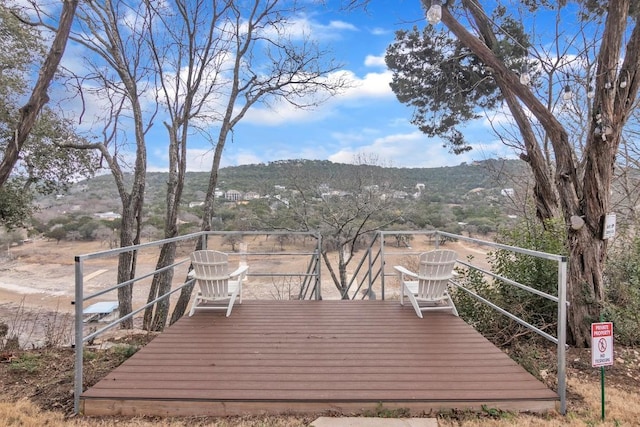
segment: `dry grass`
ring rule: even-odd
[[[554,412],[544,415],[493,413],[489,410],[486,417],[479,417],[475,414],[459,414],[455,417],[439,419],[439,427],[446,427],[460,426],[467,427],[504,427],[508,426],[529,427],[536,427],[540,426],[551,427],[559,426],[566,427],[603,426],[640,426],[640,389],[633,392],[623,390],[613,387],[605,387],[605,420],[601,421],[601,390],[599,382],[587,382],[582,379],[569,379],[569,391],[573,394],[566,417]]]
[[[488,409],[482,414],[461,411],[459,412],[438,415],[438,424],[442,427],[494,427],[515,426],[524,427],[551,426],[567,427],[600,426],[640,426],[640,392],[626,391],[613,387],[606,387],[606,420],[601,422],[600,391],[599,383],[589,383],[582,379],[573,378],[568,382],[572,397],[569,410],[566,416],[555,413],[541,415],[504,413]],[[0,425],[13,426],[46,426],[105,427],[109,426],[140,427],[152,426],[163,427],[202,426],[237,427],[287,427],[308,426],[316,417],[315,415],[301,416],[263,416],[216,418],[202,418],[196,417],[163,419],[146,417],[134,418],[111,417],[95,418],[67,418],[60,412],[45,411],[29,401],[24,399],[10,403],[4,403],[9,399],[2,399],[0,406]]]
[[[260,417],[249,417],[207,418],[191,417],[175,419],[165,419],[149,417],[140,417],[128,418],[116,417],[94,418],[85,417],[67,418],[61,413],[43,410],[28,400],[24,399],[12,403],[0,402],[0,425],[5,426],[38,427],[44,426],[53,427],[109,427],[113,426],[128,427],[188,427],[207,426],[230,427],[294,427],[305,426],[312,422],[315,417],[276,416]]]

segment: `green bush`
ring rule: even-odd
[[[484,274],[476,270],[460,271],[459,282],[466,288],[531,324],[554,335],[557,327],[557,304],[554,302]],[[506,250],[498,250],[488,255],[492,272],[503,277],[551,295],[557,296],[557,276],[558,270],[556,261],[546,260]],[[507,345],[516,338],[525,334],[529,334],[528,329],[505,316],[463,291],[459,290],[453,294],[457,308],[463,318],[496,344]],[[545,228],[536,223],[523,222],[511,229],[498,231],[497,241],[503,244],[555,254],[566,254],[564,247],[565,238],[562,225],[549,222]]]
[[[640,344],[640,336],[637,332],[640,328],[640,237],[635,239],[610,251],[605,271],[606,299],[603,314],[605,320],[614,322],[614,333],[617,341],[622,344],[634,346]]]
[[[30,353],[24,353],[10,363],[9,368],[11,371],[32,374],[36,372],[40,369],[41,359],[40,354]]]

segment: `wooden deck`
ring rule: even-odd
[[[381,404],[386,408],[406,408],[416,415],[434,410],[488,407],[520,411],[545,411],[555,407],[559,397],[513,361],[459,318],[445,313],[425,313],[425,319],[418,319],[410,305],[401,307],[397,301],[247,301],[235,307],[229,319],[219,312],[196,313],[193,317],[184,317],[81,396],[81,412],[87,415],[155,415],[166,416],[254,414],[296,412],[314,413],[328,411],[350,414],[374,409]]]

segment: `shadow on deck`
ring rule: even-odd
[[[82,394],[80,412],[86,415],[148,415],[171,416],[259,414],[292,412],[317,413],[328,411],[349,414],[376,409],[380,404],[389,409],[405,408],[416,414],[456,408],[480,409],[483,405],[504,410],[543,412],[555,408],[558,396],[459,318],[446,313],[426,313],[424,319],[419,319],[410,305],[400,306],[398,301],[326,301],[246,301],[235,307],[229,319],[219,312],[201,313],[181,319],[98,383]]]

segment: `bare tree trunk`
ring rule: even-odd
[[[171,325],[178,321],[186,312],[190,301],[194,286],[194,282],[192,284],[184,286],[181,290],[177,301],[171,316],[169,324]],[[198,239],[196,245],[195,250],[202,250],[202,239]]]
[[[221,131],[219,139],[214,152],[214,157],[210,173],[210,177],[204,205],[203,216],[201,226],[201,231],[211,231],[211,219],[213,215],[213,206],[215,195],[215,190],[218,180],[218,172],[224,146],[224,142],[227,136],[227,132]],[[193,291],[193,285],[183,287],[181,291],[171,316],[170,324],[174,323],[182,317],[186,311]],[[198,239],[195,250],[202,249],[202,240]]]
[[[50,84],[54,77],[65,50],[77,6],[79,0],[64,0],[58,28],[49,52],[39,72],[38,78],[29,100],[20,110],[20,119],[12,142],[8,143],[0,165],[0,187],[2,187],[9,177],[19,157],[21,151],[31,131],[42,108],[49,100],[47,92]]]
[[[138,222],[139,214],[143,202],[139,200],[132,204],[123,204],[122,217],[122,224],[120,232],[121,247],[131,246],[139,243],[140,235],[140,223]],[[137,251],[125,252],[119,255],[117,283],[123,283],[135,278],[136,265],[137,259]],[[118,288],[119,315],[122,317],[132,312],[133,284],[129,284]],[[130,318],[120,323],[121,329],[133,329],[133,319]],[[127,200],[132,200],[128,197]]]
[[[571,236],[570,257],[572,261],[569,263],[568,282],[572,285],[567,287],[567,299],[572,303],[568,311],[569,341],[580,347],[588,347],[591,343],[590,324],[598,321],[604,298],[604,286],[602,274],[606,251],[606,243],[598,238],[595,238],[586,226]]]
[[[329,272],[335,287],[340,293],[342,299],[347,300],[350,298],[346,293],[346,289],[343,285],[339,277],[340,273],[336,274],[330,259],[329,259],[327,251],[323,249],[322,256],[326,266]]]
[[[179,142],[175,126],[167,125],[170,137],[170,144],[169,148],[170,158],[169,177],[167,185],[165,222],[165,232],[164,237],[168,239],[178,235],[178,229],[177,225],[179,207],[181,200],[186,170],[186,144],[187,140],[186,127],[183,127],[183,137]],[[166,298],[157,303],[155,307],[155,315],[153,306],[147,308],[144,315],[143,326],[145,330],[163,331],[169,314],[170,299]],[[151,301],[170,292],[174,275],[173,268],[154,275],[147,302]],[[156,266],[156,271],[175,263],[176,242],[171,242],[163,244]]]
[[[143,322],[143,329],[154,331],[162,331],[167,322],[169,311],[170,301],[168,297],[156,303],[154,314],[153,307],[148,307],[145,311]],[[173,278],[173,269],[170,269],[156,274],[153,279],[147,302],[151,302],[154,299],[170,292]],[[175,262],[176,242],[171,242],[163,245],[156,265],[156,270],[164,267],[170,265]]]
[[[443,21],[452,32],[488,66],[493,67],[495,78],[506,93],[513,93],[525,104],[544,128],[553,148],[556,162],[555,187],[562,210],[562,216],[569,230],[567,243],[569,248],[568,298],[570,302],[568,321],[570,343],[584,348],[590,345],[589,323],[598,320],[604,296],[603,285],[603,271],[607,245],[601,238],[604,215],[610,210],[610,192],[616,153],[619,145],[621,133],[640,86],[638,75],[640,67],[640,30],[637,19],[626,49],[622,66],[618,67],[623,37],[628,20],[629,0],[609,1],[605,26],[599,57],[596,83],[597,95],[594,101],[595,109],[610,127],[612,132],[604,137],[596,136],[605,133],[595,114],[591,121],[585,149],[586,162],[584,178],[578,175],[573,153],[566,131],[554,116],[552,112],[538,101],[529,89],[520,84],[516,76],[491,51],[482,41],[473,35],[452,16],[447,8],[443,8]],[[539,180],[539,160],[530,163],[536,176],[537,191],[541,190],[536,202],[551,196]],[[569,227],[572,215],[585,218],[585,226],[577,231]],[[470,10],[481,8],[475,0],[464,0],[465,7]],[[539,215],[544,218],[546,212],[553,213],[553,209],[538,203]],[[624,87],[618,87],[618,74],[629,83]],[[532,147],[527,146],[527,155],[538,154]],[[613,84],[616,90],[613,96],[608,88]]]
[[[284,18],[283,3],[276,0],[255,0],[247,2],[213,2],[214,10],[218,3],[224,4],[219,11],[224,17],[226,31],[216,38],[215,49],[220,49],[223,54],[215,54],[211,58],[233,58],[233,67],[225,70],[225,77],[229,83],[223,91],[226,97],[223,115],[220,119],[220,129],[215,142],[215,148],[201,226],[202,231],[210,231],[219,168],[223,150],[229,134],[252,106],[264,98],[287,100],[294,105],[302,108],[317,105],[317,99],[307,103],[300,94],[324,93],[332,95],[345,86],[345,81],[324,79],[339,68],[332,63],[324,64],[322,60],[325,54],[304,41],[299,47],[282,37],[275,41],[266,43],[269,47],[259,55],[269,58],[270,63],[259,71],[254,68],[254,47],[264,48],[264,28],[284,29],[288,24]],[[171,324],[185,313],[193,287],[183,287],[171,318]],[[295,13],[298,4],[286,5],[287,14]],[[220,34],[216,30],[212,34]]]

